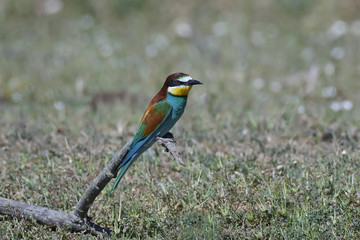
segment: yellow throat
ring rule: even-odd
[[[191,90],[192,86],[174,86],[172,87],[168,87],[168,90],[167,91],[171,94],[175,96],[183,97],[188,96],[189,91]]]

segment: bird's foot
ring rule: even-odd
[[[167,132],[162,138],[169,138],[174,140],[174,142],[175,142],[173,134],[171,132]]]

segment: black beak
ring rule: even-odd
[[[197,80],[191,79],[193,80],[189,80],[187,83],[187,85],[196,85],[201,84],[202,86],[203,83]]]

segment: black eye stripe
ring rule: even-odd
[[[170,81],[168,84],[168,86],[173,86],[186,85],[186,83],[185,82],[181,82],[181,81],[175,79],[175,80]]]

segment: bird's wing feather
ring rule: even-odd
[[[118,169],[122,168],[120,173],[117,178],[109,194],[108,193],[108,198],[119,183],[121,179],[129,167],[136,158],[131,157],[140,150],[141,152],[146,149],[141,149],[147,141],[148,142],[151,138],[153,138],[161,131],[160,127],[168,118],[172,110],[171,105],[165,100],[160,100],[154,104],[149,106],[145,113],[141,122],[139,128],[132,141],[129,152],[128,152],[123,161],[119,166]]]
[[[145,112],[141,122],[139,128],[132,141],[130,148],[136,143],[150,135],[151,133],[156,132],[156,130],[168,116],[170,113],[172,108],[171,106],[166,99],[163,99],[149,106]]]

